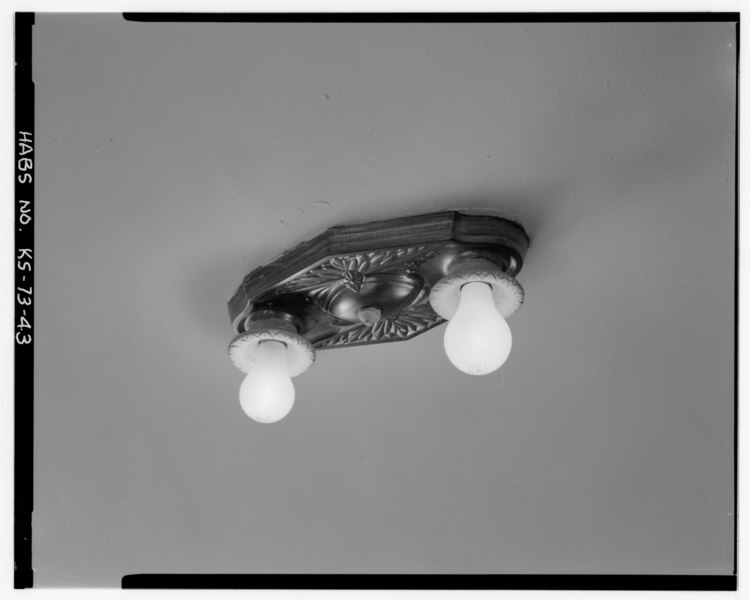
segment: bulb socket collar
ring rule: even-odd
[[[308,370],[315,361],[315,352],[311,344],[297,332],[295,325],[283,318],[266,318],[251,321],[246,325],[246,330],[235,337],[231,342],[228,349],[229,356],[234,365],[242,372],[247,373],[251,367],[256,355],[260,342],[268,340],[278,341],[285,344],[287,349],[287,364],[290,376],[295,377]]]
[[[429,299],[430,304],[434,311],[441,317],[448,320],[454,316],[459,304],[461,288],[468,283],[479,282],[488,284],[492,289],[493,298],[498,311],[504,318],[508,318],[518,310],[523,302],[525,293],[521,285],[510,275],[503,271],[501,267],[489,260],[481,259],[473,259],[461,263],[451,270],[450,274],[439,280],[431,289]]]

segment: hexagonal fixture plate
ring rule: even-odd
[[[504,218],[447,211],[367,223],[334,227],[286,252],[266,265],[256,269],[247,275],[229,303],[229,312],[235,333],[244,333],[254,313],[269,311],[290,314],[298,325],[299,333],[317,349],[332,348],[409,339],[444,322],[429,305],[429,292],[434,284],[470,259],[490,260],[509,276],[515,276],[521,269],[529,238],[520,224]],[[364,322],[358,317],[363,309],[375,308],[380,311],[380,320]]]

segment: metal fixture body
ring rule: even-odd
[[[229,303],[229,313],[236,334],[251,333],[268,319],[282,319],[315,349],[334,348],[409,339],[443,322],[445,318],[436,313],[430,303],[430,291],[441,279],[448,278],[437,289],[447,290],[448,297],[472,264],[491,274],[499,290],[510,289],[502,306],[509,307],[507,297],[524,299],[519,285],[508,284],[521,269],[530,240],[520,224],[504,218],[447,211],[361,224],[334,227],[286,252],[270,263],[249,273]]]

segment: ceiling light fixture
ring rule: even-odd
[[[504,218],[447,211],[356,225],[337,226],[303,243],[247,275],[229,303],[229,312],[236,335],[229,346],[231,362],[247,375],[240,389],[240,403],[246,414],[258,422],[276,422],[288,414],[295,400],[291,378],[305,372],[314,362],[316,350],[406,340],[449,320],[444,339],[445,352],[455,367],[471,375],[485,375],[498,369],[509,356],[512,338],[506,319],[521,306],[525,293],[514,277],[520,271],[530,239],[518,223]]]

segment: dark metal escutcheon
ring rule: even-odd
[[[521,224],[500,217],[445,211],[366,223],[336,226],[284,253],[271,262],[248,273],[230,301],[228,308],[234,331],[240,335],[252,322],[277,315],[293,324],[299,333],[316,349],[333,348],[410,339],[444,322],[429,303],[430,289],[440,280],[471,260],[487,260],[512,278],[521,270],[529,239]]]

